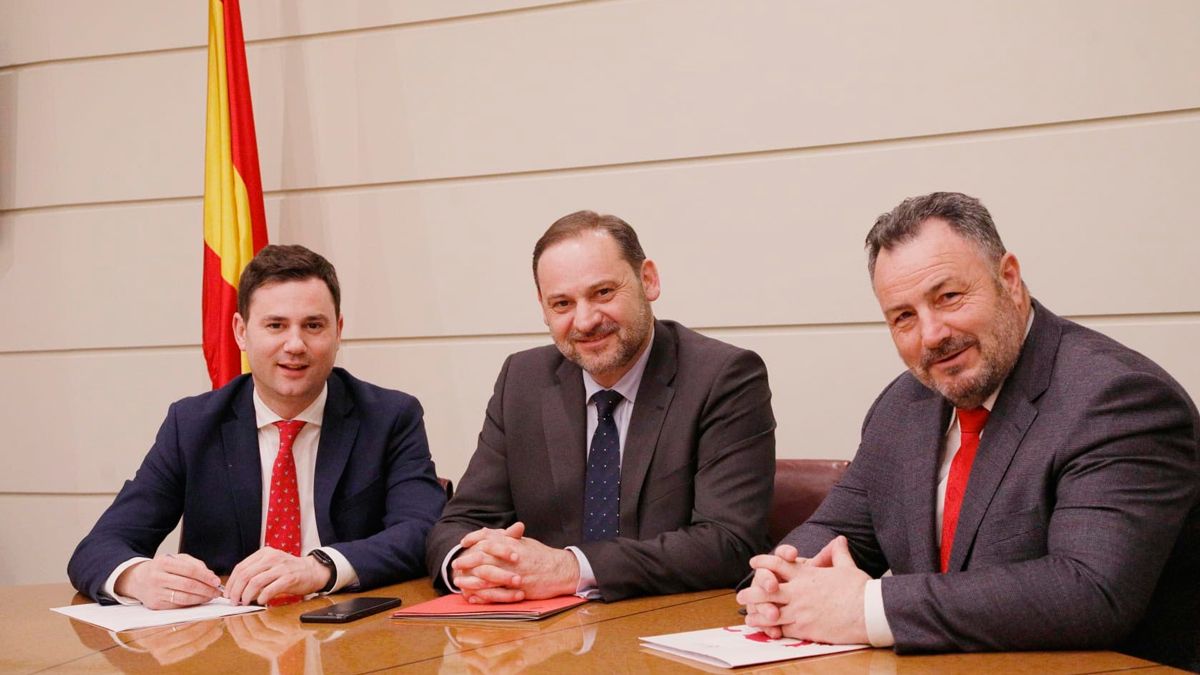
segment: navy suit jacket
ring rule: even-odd
[[[867,414],[859,449],[845,476],[810,519],[783,539],[810,557],[838,533],[846,536],[857,565],[873,576],[894,572],[881,581],[884,609],[899,652],[1113,648],[1174,665],[1195,668],[1200,620],[1200,511],[1197,507],[1199,418],[1185,390],[1151,360],[1099,334],[1036,306],[1035,319],[1018,361],[1003,386],[985,427],[961,508],[947,574],[939,574],[934,521],[938,463],[952,408],[943,398],[906,372],[888,386]]]
[[[118,564],[137,556],[153,557],[161,542],[183,517],[180,551],[202,560],[218,575],[228,575],[236,564],[261,547],[262,475],[251,376],[244,375],[215,391],[172,403],[155,442],[133,479],[127,481],[115,500],[75,550],[67,571],[74,588],[104,603],[103,584]],[[355,569],[360,590],[424,575],[423,556],[426,536],[445,504],[445,495],[435,476],[418,401],[408,394],[371,385],[336,367],[330,376],[315,470],[314,507],[320,542],[341,552]]]

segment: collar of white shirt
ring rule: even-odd
[[[293,419],[303,421],[307,424],[321,426],[323,422],[323,415],[328,392],[327,383],[314,401]],[[256,417],[256,428],[262,428],[284,419],[272,410],[262,401],[256,388],[253,394],[253,400]]]
[[[654,331],[652,326],[647,346],[633,366],[611,389],[620,393],[630,404],[634,403],[654,342]],[[581,370],[585,389],[585,401],[590,402],[592,397],[597,392],[606,389],[598,384],[586,370]]]

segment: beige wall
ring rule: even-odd
[[[360,376],[420,397],[440,473],[457,479],[467,463],[494,377],[506,353],[545,342],[527,263],[534,238],[556,217],[581,207],[616,213],[633,223],[662,270],[665,292],[655,311],[761,353],[770,367],[781,457],[851,457],[862,414],[880,388],[900,370],[863,272],[862,238],[875,216],[909,195],[947,188],[983,197],[1038,299],[1153,356],[1199,397],[1200,237],[1193,197],[1200,173],[1200,4],[1191,1],[1078,0],[1051,3],[611,0],[584,2],[386,0],[262,0],[243,8],[271,240],[306,244],[331,257],[343,277],[347,338],[339,361]],[[206,15],[202,0],[0,0],[0,350],[0,584],[61,580],[69,552],[141,460],[170,401],[207,388],[199,332]]]

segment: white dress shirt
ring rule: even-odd
[[[322,546],[317,529],[314,507],[314,488],[316,461],[325,404],[328,391],[327,385],[312,403],[294,418],[306,422],[293,443],[292,452],[295,465],[301,517],[301,551],[309,552],[320,547],[334,561],[337,571],[337,579],[330,593],[357,583],[357,573],[345,557],[335,549]],[[262,502],[259,547],[264,545],[273,466],[279,450],[279,430],[273,422],[284,420],[266,405],[255,390],[253,395],[262,478]],[[104,589],[107,594],[122,604],[139,604],[136,600],[115,594],[115,584],[122,571],[149,558],[137,557],[124,562],[116,568],[106,581]]]
[[[645,349],[631,368],[611,389],[620,393],[625,398],[616,405],[613,414],[619,437],[619,452],[622,459],[627,434],[638,390],[646,367],[653,342],[654,333],[652,329]],[[583,552],[575,546],[566,546],[566,550],[571,551],[576,557],[581,572],[575,595],[589,599],[596,599],[600,597],[592,567]],[[596,405],[591,399],[596,392],[604,390],[586,370],[581,370],[585,394],[587,425],[588,452],[598,424],[598,415]],[[449,565],[462,546],[455,546],[446,556],[441,567],[443,580],[448,589],[456,593],[461,592],[452,582]]]

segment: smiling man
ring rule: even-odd
[[[173,403],[146,459],[72,556],[67,572],[76,588],[100,602],[141,603],[156,609],[197,605],[220,595],[218,575],[229,575],[223,595],[238,603],[260,603],[317,592],[360,590],[423,575],[424,538],[446,502],[430,457],[419,403],[409,395],[371,385],[334,366],[343,324],[337,275],[329,261],[301,246],[265,246],[242,272],[232,331],[252,370],[215,391]],[[155,554],[155,550],[183,517],[179,554]]]
[[[734,585],[752,554],[766,547],[766,519],[774,476],[774,423],[765,366],[757,354],[702,336],[672,321],[655,321],[650,304],[660,296],[659,270],[645,255],[633,229],[618,217],[580,210],[553,223],[533,248],[533,269],[538,301],[555,344],[510,355],[500,371],[475,453],[455,495],[430,537],[426,562],[437,587],[462,592],[473,602],[505,602],[573,594],[610,601],[637,595],[671,593]]]
[[[749,609],[746,622],[769,633],[832,643],[869,643],[903,652],[1112,648],[1194,669],[1200,606],[1200,518],[1197,513],[1197,455],[1200,427],[1194,405],[1180,385],[1148,359],[1102,335],[1061,318],[1029,297],[1016,256],[1005,250],[988,212],[977,199],[957,193],[936,193],[907,200],[877,220],[866,240],[872,284],[897,350],[909,370],[886,387],[867,414],[858,451],[846,475],[809,521],[788,535],[774,553],[753,558],[754,582],[737,597]]]

